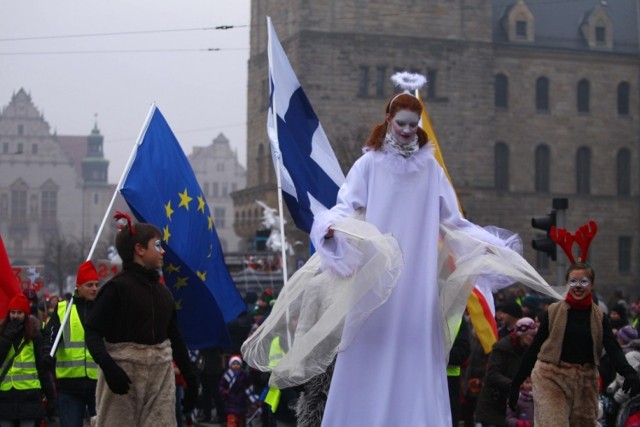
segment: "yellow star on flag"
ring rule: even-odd
[[[178,300],[175,301],[175,306],[176,310],[181,310],[182,308],[182,299]]]
[[[199,278],[204,282],[206,281],[206,271],[202,272],[198,271],[196,273]]]
[[[174,273],[179,273],[180,271],[180,267],[179,265],[177,266],[172,263],[170,263],[166,268],[167,275],[168,274]]]
[[[187,283],[188,277],[178,277],[174,286],[175,289],[177,290],[181,288],[189,285]]]
[[[169,242],[169,238],[171,237],[171,235],[169,231],[169,227],[167,224],[167,226],[163,228],[163,240],[167,246]]]
[[[213,225],[214,221],[211,215],[208,218],[208,228],[209,230],[213,230]]]
[[[169,202],[165,205],[164,206],[167,218],[171,221],[171,216],[174,212],[174,211],[171,207],[171,201],[167,201]]]
[[[197,197],[198,201],[198,206],[197,210],[201,211],[204,215],[205,212],[204,207],[205,209],[206,203],[202,195],[200,195]]]
[[[180,200],[179,207],[185,207],[188,212],[189,209],[189,204],[193,199],[194,198],[188,196],[187,188],[186,187],[183,193],[178,193]]]

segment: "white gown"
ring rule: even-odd
[[[443,170],[434,158],[432,145],[428,144],[407,159],[387,150],[367,151],[353,166],[339,192],[337,205],[316,220],[311,236],[320,254],[332,251],[329,241],[323,243],[323,236],[327,226],[359,209],[365,209],[365,220],[374,225],[383,233],[391,233],[398,241],[403,254],[405,266],[387,302],[374,311],[346,350],[338,354],[322,425],[326,427],[345,426],[451,426],[446,371],[445,344],[438,291],[437,272],[439,224],[444,221],[482,240],[501,245],[501,241],[481,228],[460,217],[456,196]]]

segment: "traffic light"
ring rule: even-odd
[[[543,252],[555,262],[557,253],[555,242],[551,239],[550,234],[551,227],[556,225],[556,210],[552,210],[549,214],[541,217],[536,217],[532,218],[531,223],[532,227],[546,232],[546,236],[532,239],[532,245],[533,249]]]

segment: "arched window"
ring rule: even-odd
[[[578,82],[577,89],[577,109],[578,113],[588,113],[590,109],[589,105],[590,101],[590,85],[589,80],[583,79]]]
[[[548,78],[544,77],[539,77],[536,81],[536,110],[539,112],[549,112],[549,82]]]
[[[577,194],[590,194],[590,174],[591,152],[589,148],[583,146],[578,149],[576,157],[576,190]]]
[[[495,108],[500,109],[508,109],[508,79],[506,75],[502,74],[495,75],[494,91],[495,89],[495,98],[494,102]]]
[[[256,160],[258,168],[257,167],[258,177],[258,184],[264,184],[264,180],[265,178],[264,174],[265,170],[264,149],[264,145],[263,142],[260,142],[258,146],[258,150]]]
[[[508,182],[509,174],[509,148],[505,143],[499,142],[495,145],[494,152],[494,160],[495,166],[494,185],[497,190],[508,190],[509,180]]]
[[[618,84],[617,93],[617,111],[619,115],[629,115],[629,102],[630,86],[628,82],[622,82]]]
[[[631,192],[631,154],[629,149],[623,148],[618,151],[617,156],[616,167],[617,195],[622,196],[629,196]]]
[[[550,192],[550,151],[547,145],[542,144],[536,147],[535,152],[535,192]]]

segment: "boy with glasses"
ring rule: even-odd
[[[616,371],[625,378],[622,388],[633,396],[640,392],[640,380],[636,371],[629,365],[613,333],[608,319],[592,298],[595,279],[595,272],[589,264],[582,262],[573,262],[566,272],[567,292],[565,300],[551,304],[531,345],[525,354],[511,385],[509,407],[516,409],[520,385],[530,374],[533,382],[533,395],[535,403],[535,426],[578,426],[596,425],[598,410],[598,364],[605,349]]]

